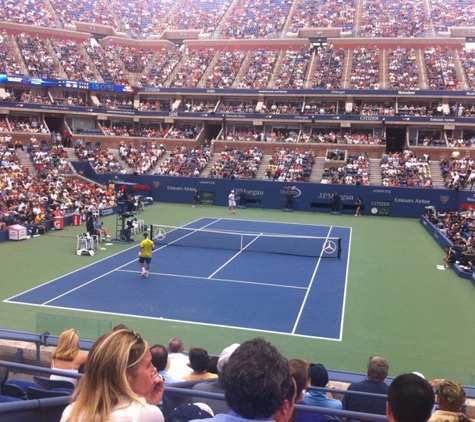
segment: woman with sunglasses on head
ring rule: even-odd
[[[61,422],[124,422],[129,421],[152,422],[163,422],[164,418],[158,404],[162,398],[164,390],[163,380],[158,374],[152,363],[148,343],[135,332],[127,329],[122,329],[104,335],[98,339],[89,352],[85,373],[75,390],[72,397],[73,402],[63,412]]]

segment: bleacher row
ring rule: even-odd
[[[107,25],[132,38],[144,39],[153,35],[159,35],[166,30],[200,30],[209,37],[248,39],[263,38],[275,38],[284,33],[296,34],[301,28],[318,27],[340,27],[343,31],[362,37],[420,37],[429,36],[457,25],[469,25],[474,19],[474,11],[465,6],[463,0],[448,2],[432,2],[427,4],[420,0],[409,4],[401,1],[391,2],[364,1],[359,15],[358,1],[333,4],[321,0],[314,2],[307,0],[265,3],[257,5],[249,0],[242,2],[227,0],[215,0],[203,2],[194,2],[190,0],[178,0],[166,2],[156,0],[148,3],[136,2],[136,7],[128,7],[116,0],[109,2],[103,0],[98,2],[86,1],[80,9],[72,0],[52,0],[48,3],[41,0],[36,8],[25,1],[17,1],[17,7],[5,8],[0,15],[1,20],[18,23],[27,23],[43,27],[71,27],[74,21]],[[142,63],[130,63],[130,66],[136,66]]]
[[[4,64],[0,64],[0,73],[13,74],[23,74],[40,78],[81,80],[91,82],[104,82],[123,86],[220,89],[225,88],[248,89],[373,89],[454,91],[475,88],[473,69],[475,53],[471,48],[460,46],[442,46],[430,41],[424,47],[400,46],[388,49],[371,44],[351,47],[329,45],[314,47],[309,44],[285,48],[279,47],[248,46],[233,50],[208,47],[192,48],[180,48],[170,45],[162,52],[150,47],[127,46],[96,43],[93,48],[88,40],[78,44],[74,39],[59,40],[52,37],[47,39],[25,32],[15,36],[4,33],[0,55],[4,60]],[[39,103],[56,103],[73,106],[84,106],[86,102],[82,95],[57,96],[41,94],[27,95],[9,92],[8,98]],[[99,95],[92,105],[133,111],[135,105],[130,97],[121,99],[113,95]],[[139,109],[151,110],[144,100]],[[22,53],[19,57],[13,53],[18,50]],[[347,75],[345,66],[349,66],[350,71]],[[348,65],[346,57],[351,58]],[[159,109],[164,110],[163,104]]]
[[[48,368],[53,348],[57,346],[59,337],[47,333],[39,334],[6,330],[0,330],[0,338],[2,342],[2,357],[6,360],[0,360],[0,368],[2,376],[0,388],[0,420],[5,421],[46,421],[51,422],[58,421],[63,410],[69,402],[74,386],[70,381],[49,379],[51,375],[64,375],[64,372]],[[204,380],[177,382],[165,385],[165,393],[160,406],[166,418],[179,403],[192,403],[200,398],[226,400],[223,394],[192,390],[193,385]],[[325,387],[308,387],[328,392],[341,401],[346,394],[363,395],[369,397],[382,397],[377,394],[346,390],[349,384],[364,379],[365,374],[329,370],[329,384]],[[323,414],[335,418],[352,419],[371,422],[385,422],[387,417],[379,415],[317,406],[304,407],[297,405],[296,409]],[[465,412],[470,416],[473,412],[473,399],[475,391],[472,386],[464,386],[467,398]],[[29,348],[33,350],[36,357],[36,363],[28,364],[23,363],[23,355],[27,356]],[[80,340],[80,348],[85,351],[92,347],[94,341]],[[80,378],[82,374],[70,374],[71,378]],[[394,377],[387,377],[386,382],[391,383]]]

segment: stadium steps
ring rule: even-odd
[[[257,170],[256,175],[256,180],[262,180],[264,177],[267,171],[269,162],[272,157],[273,156],[269,154],[267,155],[263,155],[261,162]]]
[[[436,160],[431,160],[429,164],[431,175],[432,180],[433,182],[434,188],[438,188],[445,189],[444,180],[442,176],[441,169],[438,161]]]
[[[19,159],[20,165],[27,168],[30,175],[32,175],[36,174],[36,169],[34,164],[30,158],[29,154],[27,152],[20,149],[16,149],[16,153]]]
[[[380,167],[381,160],[378,158],[371,158],[369,159],[370,163],[370,173],[369,182],[371,186],[381,186],[381,165]]]
[[[315,160],[310,177],[309,182],[318,183],[321,181],[324,169],[325,163],[325,157],[316,157]]]

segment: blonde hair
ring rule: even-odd
[[[57,347],[53,350],[52,354],[52,358],[64,361],[73,361],[77,355],[80,349],[79,344],[79,335],[76,329],[69,329],[64,331],[63,331],[59,338]]]
[[[68,421],[88,421],[103,422],[108,421],[116,405],[121,402],[125,403],[138,402],[141,398],[131,389],[126,375],[135,373],[140,362],[148,350],[148,344],[137,332],[126,329],[122,329],[104,335],[98,339],[89,352],[85,374],[80,380],[72,396],[74,402]]]

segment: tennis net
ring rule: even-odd
[[[331,258],[341,258],[341,237],[326,237],[304,236],[264,233],[249,233],[230,231],[223,231],[159,225],[151,225],[150,235],[156,245],[178,246],[187,247],[221,249],[251,252],[259,252],[300,256]]]

